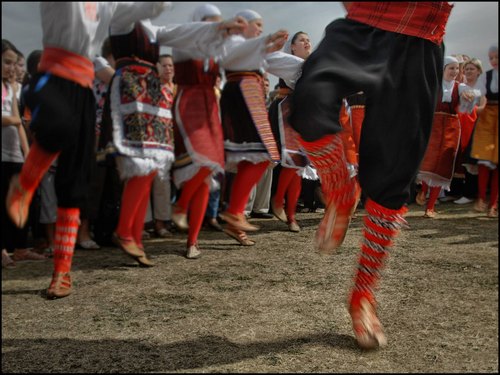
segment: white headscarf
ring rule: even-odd
[[[240,11],[235,14],[235,17],[240,16],[244,18],[249,22],[250,22],[257,19],[262,19],[262,16],[253,10],[247,9],[246,10]]]
[[[202,19],[206,17],[221,16],[221,12],[218,7],[212,4],[207,3],[199,6],[194,10],[192,17],[192,21],[194,22],[198,22],[202,21]]]
[[[452,56],[445,56],[444,61],[443,69],[444,71],[445,67],[451,63],[459,63],[458,59]]]
[[[453,80],[449,82],[444,79],[444,77],[443,76],[442,85],[442,92],[443,90],[442,101],[443,103],[447,102],[447,103],[451,102],[452,98],[452,94],[455,80]],[[458,59],[452,56],[445,56],[444,61],[443,70],[445,69],[447,65],[454,63],[459,64]]]

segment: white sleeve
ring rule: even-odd
[[[478,78],[477,82],[475,86],[477,88],[480,90],[482,95],[485,96],[487,92],[486,85],[486,74],[484,73],[482,73]]]
[[[219,23],[207,22],[191,22],[189,23],[165,26],[154,26],[156,29],[156,38],[159,45],[186,50],[195,50],[202,53],[207,57],[214,56],[220,53],[221,48],[224,43],[224,37],[223,30],[218,30]]]
[[[284,80],[287,85],[288,86],[293,89],[297,80],[300,76],[302,71],[302,66],[305,59],[289,54],[279,51],[277,51],[266,55],[266,61],[268,65],[267,71],[272,74]]]
[[[156,17],[163,12],[163,11],[171,6],[171,2],[112,2],[112,12],[113,12],[110,25],[110,35],[121,35],[129,33],[133,30],[135,22],[142,20]]]
[[[219,58],[219,63],[224,69],[240,71],[258,70],[262,68],[266,69],[267,65],[265,58],[266,54],[265,49],[265,43],[267,36],[263,36],[255,38],[247,39],[238,35],[230,37],[225,41],[222,54],[218,56]]]
[[[105,58],[101,56],[97,56],[93,61],[94,67],[94,71],[97,72],[105,68],[110,67],[111,67],[109,63]]]

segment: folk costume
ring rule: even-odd
[[[143,265],[149,266],[154,265],[145,255],[142,243],[142,232],[150,194],[152,182],[157,172],[162,179],[168,179],[171,165],[174,160],[174,142],[172,124],[171,104],[161,90],[161,83],[156,68],[160,45],[199,50],[207,54],[219,52],[224,40],[224,30],[218,30],[219,24],[196,22],[170,27],[160,27],[152,25],[148,19],[122,28],[110,28],[110,36],[113,54],[116,61],[116,72],[110,86],[109,95],[109,118],[111,122],[113,147],[118,155],[116,161],[122,179],[128,179],[124,189],[119,223],[114,237],[116,241],[125,252]]]
[[[26,103],[32,110],[32,127],[35,139],[27,159],[19,176],[11,181],[10,191],[7,202],[11,219],[20,227],[25,225],[29,204],[36,188],[55,158],[59,157],[55,186],[57,191],[58,209],[54,250],[54,274],[47,293],[48,298],[66,297],[72,292],[70,269],[79,224],[80,212],[79,207],[84,201],[88,186],[91,161],[93,157],[95,124],[95,101],[92,89],[94,74],[92,60],[98,52],[111,24],[119,25],[158,15],[168,4],[163,2],[135,3],[105,2],[44,2],[40,3],[44,48],[38,71],[26,95]]]
[[[416,198],[418,204],[425,202],[426,195],[429,190],[429,198],[426,205],[426,211],[424,217],[431,218],[435,217],[434,207],[442,188],[449,191],[455,168],[455,161],[460,146],[461,128],[458,115],[458,111],[460,102],[460,95],[466,88],[465,84],[460,84],[456,80],[448,81],[443,79],[442,88],[440,91],[437,103],[430,137],[426,151],[418,172],[416,180],[416,184],[422,184],[422,187]],[[444,62],[443,70],[449,63],[454,63],[458,64],[458,60],[450,56],[446,56]]]
[[[442,43],[446,25],[452,6],[445,2],[347,2],[347,16],[328,25],[321,43],[305,62],[294,92],[290,122],[302,137],[301,142],[320,177],[327,204],[325,216],[318,229],[316,241],[321,251],[329,253],[342,244],[354,207],[359,196],[355,179],[351,178],[347,169],[342,142],[338,134],[341,130],[339,115],[342,99],[360,91],[366,94],[366,108],[359,148],[359,183],[367,198],[364,236],[354,288],[350,296],[349,309],[357,342],[362,348],[373,348],[385,345],[386,339],[376,313],[376,304],[373,290],[377,284],[382,266],[395,237],[404,223],[405,205],[410,193],[410,187],[425,152],[431,129],[437,96],[442,77],[443,54]]]
[[[293,92],[293,88],[289,87],[281,77],[279,83],[278,93],[269,108],[269,119],[273,133],[281,159],[281,167],[278,180],[277,189],[271,201],[271,209],[273,214],[280,220],[287,223],[290,231],[298,233],[301,229],[295,218],[295,213],[298,200],[301,192],[302,182],[302,178],[313,180],[318,180],[317,174],[311,167],[307,156],[299,142],[299,135],[290,125],[288,121],[291,102],[290,96]],[[292,55],[291,46],[291,38],[283,48],[283,52]],[[304,60],[297,56],[297,60],[298,70],[301,66]],[[286,211],[284,207],[285,195],[286,197]]]
[[[181,194],[173,208],[172,218],[177,227],[188,231],[188,235],[186,257],[190,259],[198,258],[201,254],[198,244],[198,237],[203,221],[208,202],[210,187],[216,188],[214,177],[224,173],[224,154],[223,137],[218,104],[215,88],[217,78],[220,74],[220,66],[209,56],[193,51],[174,49],[172,52],[178,87],[178,94],[175,102],[174,120],[175,158],[173,169],[173,176],[176,186],[181,190]],[[221,16],[220,9],[210,4],[205,4],[196,8],[191,20],[199,23],[204,17]]]
[[[228,223],[226,233],[235,238],[240,237],[246,242],[246,231],[256,231],[258,227],[248,223],[243,213],[251,191],[261,178],[267,168],[272,167],[281,159],[278,150],[270,125],[265,100],[263,73],[265,71],[289,81],[296,79],[299,70],[296,57],[279,51],[267,54],[263,48],[257,50],[251,57],[246,59],[236,58],[224,60],[225,74],[227,81],[223,89],[220,102],[222,122],[224,134],[224,144],[226,160],[226,170],[230,172],[236,172],[232,185],[228,209],[219,216]],[[237,35],[228,39],[228,49],[237,48],[246,42],[243,36]],[[251,10],[244,10],[235,15],[245,17],[249,21],[262,18],[259,14]]]
[[[478,199],[475,205],[476,210],[482,212],[488,210],[488,216],[493,217],[498,217],[498,120],[498,69],[491,69],[478,78],[482,81],[481,92],[486,95],[487,103],[485,108],[478,118],[474,131],[470,156],[478,161]],[[488,180],[490,180],[490,200],[488,205],[486,198]],[[498,47],[494,46],[489,51],[498,51]]]

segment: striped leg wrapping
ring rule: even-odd
[[[317,141],[312,142],[300,141],[313,165],[316,168],[321,181],[322,190],[326,200],[326,212],[317,230],[315,239],[316,245],[320,252],[324,254],[330,254],[341,245],[344,239],[353,213],[360,195],[360,191],[359,186],[355,178],[351,178],[348,170],[341,137],[337,134],[324,137]]]
[[[345,208],[351,208],[356,199],[356,180],[350,177],[344,152],[344,148],[342,140],[339,135],[335,134],[324,137],[317,141],[309,142],[300,139],[301,144],[307,153],[309,159],[316,169],[320,178],[323,192],[328,203],[333,202],[338,209]]]
[[[80,218],[80,212],[79,208],[58,208],[57,215],[56,230],[54,244],[54,268],[55,272],[68,273],[71,269],[71,264],[75,246],[78,230],[80,223],[79,216]]]
[[[380,277],[380,272],[383,266],[385,259],[389,252],[389,248],[393,245],[393,241],[398,234],[401,228],[406,223],[403,217],[408,208],[404,207],[398,210],[390,210],[379,205],[371,200],[367,200],[365,208],[368,215],[364,217],[364,238],[361,247],[361,253],[358,263],[358,268],[351,303],[357,304],[361,297],[366,297],[370,302],[375,303],[373,292]]]

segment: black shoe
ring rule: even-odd
[[[274,217],[274,215],[268,213],[252,212],[250,215],[251,218],[266,219],[273,219]]]

